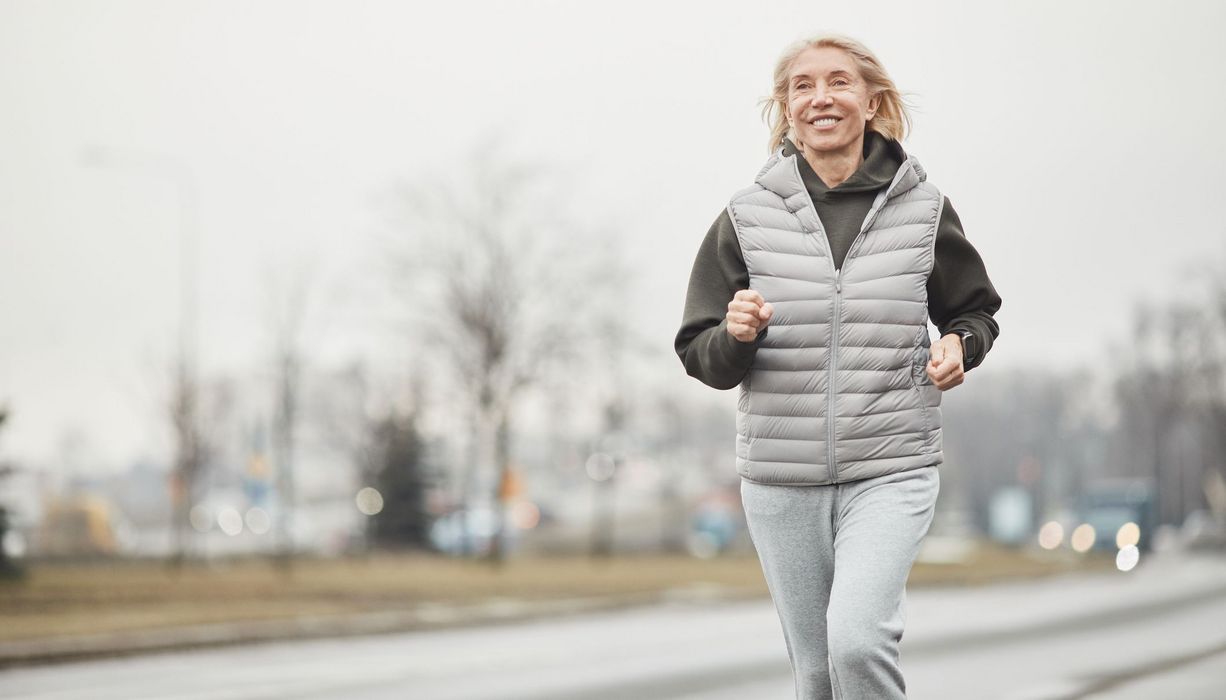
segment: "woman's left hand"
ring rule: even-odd
[[[944,391],[962,384],[964,380],[962,339],[960,335],[952,333],[941,337],[931,348],[930,361],[926,366],[927,373],[932,382],[939,390]]]

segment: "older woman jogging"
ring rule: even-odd
[[[942,392],[963,383],[967,372],[980,364],[1000,332],[994,316],[1002,303],[950,203],[901,145],[911,121],[899,92],[878,59],[863,44],[843,37],[825,36],[793,44],[778,61],[766,114],[771,123],[770,156],[750,186],[735,193],[702,242],[692,272],[676,349],[688,373],[716,389],[738,388],[736,464],[748,526],[782,625],[799,698],[889,699],[906,697],[897,648],[903,634],[905,582],[932,517],[939,487]],[[939,340],[930,341],[929,319],[939,330]]]

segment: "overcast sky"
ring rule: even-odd
[[[1198,265],[1226,261],[1222,163],[1226,157],[1226,4],[1218,2],[836,3],[804,2],[218,2],[73,2],[0,0],[0,399],[15,411],[0,452],[37,465],[54,462],[65,434],[79,434],[100,467],[164,449],[166,425],[158,419],[158,370],[172,355],[179,319],[179,200],[172,180],[149,164],[171,162],[193,175],[199,192],[202,363],[210,373],[249,368],[268,353],[262,302],[267,276],[297,260],[313,265],[320,294],[307,327],[313,361],[321,365],[390,351],[363,311],[364,279],[372,278],[380,198],[396,181],[455,171],[484,137],[504,139],[510,150],[576,173],[574,199],[593,221],[611,222],[642,275],[628,292],[649,334],[666,354],[680,315],[689,268],[698,243],[732,192],[748,184],[767,154],[758,106],[781,48],[801,36],[830,31],[853,35],[872,47],[917,107],[913,136],[904,144],[952,201],[1004,299],[1001,340],[983,369],[1093,364],[1123,335],[1135,301],[1178,294]],[[92,148],[111,154],[109,164],[90,166],[81,154]]]

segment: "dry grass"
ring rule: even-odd
[[[241,560],[209,565],[191,564],[176,572],[157,562],[125,561],[83,564],[44,564],[33,567],[24,581],[0,582],[0,641],[5,641],[151,629],[189,625],[408,609],[427,603],[466,604],[497,598],[524,600],[567,598],[651,599],[664,590],[690,586],[714,586],[734,597],[768,595],[758,562],[752,555],[701,560],[680,556],[640,556],[598,560],[576,557],[512,559],[498,569],[486,563],[430,556],[383,554],[361,559],[300,560],[287,572],[264,560]],[[965,563],[946,565],[917,564],[910,577],[913,584],[972,584],[1005,578],[1038,576],[1077,569],[1104,568],[1110,563],[1101,559],[1064,559],[983,546]]]

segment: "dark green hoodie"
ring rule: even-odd
[[[736,291],[749,288],[749,277],[735,230],[725,208],[714,222],[700,247],[690,278],[682,323],[674,346],[688,373],[714,388],[727,389],[738,385],[751,367],[758,342],[740,343],[726,331],[725,313]],[[962,329],[975,334],[975,356],[967,365],[968,370],[980,364],[1000,331],[994,316],[1002,302],[988,277],[982,259],[966,237],[956,213],[946,197],[935,240],[935,263],[927,284],[929,314],[942,336]],[[866,132],[862,164],[848,180],[829,189],[801,156],[797,156],[798,169],[827,234],[836,268],[840,268],[880,188],[888,186],[907,156],[898,143],[871,131]],[[784,155],[799,154],[793,142],[784,140]]]

